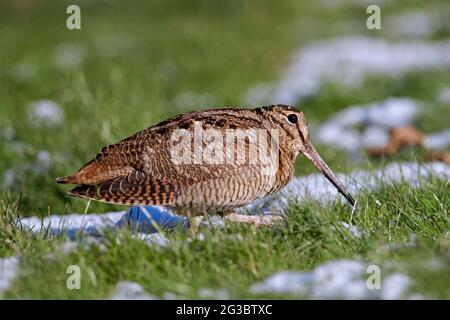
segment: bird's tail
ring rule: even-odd
[[[174,204],[176,193],[176,186],[163,180],[150,178],[138,172],[136,172],[128,176],[116,178],[97,185],[80,185],[68,192],[73,196],[92,199],[99,201],[117,204],[130,205],[140,204],[143,205],[170,205]]]

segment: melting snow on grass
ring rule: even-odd
[[[116,222],[124,215],[124,212],[109,212],[111,213],[99,214],[73,214],[60,216],[58,215],[53,215],[43,218],[33,217],[25,218],[20,221],[22,226],[32,231],[37,232],[44,230],[48,230],[53,234],[58,234],[63,231],[71,238],[76,238],[81,228],[87,234],[95,236],[99,235],[100,231],[108,227],[114,227]]]
[[[384,100],[363,105],[351,106],[337,113],[319,127],[315,136],[318,142],[342,149],[353,153],[366,148],[379,147],[386,145],[389,139],[389,129],[405,125],[412,123],[421,112],[421,103],[415,100],[408,98],[396,98],[392,97]],[[450,129],[445,129],[439,132],[426,135],[424,141],[424,146],[429,149],[440,149],[445,148],[450,145]],[[356,128],[363,128],[362,133]]]
[[[6,258],[0,259],[0,293],[1,293],[7,290],[16,276],[18,271],[18,267],[19,263],[17,258],[15,257],[10,257]]]
[[[389,139],[387,129],[404,125],[412,122],[420,111],[420,103],[412,99],[406,98],[389,98],[383,101],[361,105],[351,106],[339,112],[326,122],[319,127],[316,136],[319,142],[332,145],[336,147],[348,150],[354,150],[385,145]],[[365,126],[365,130],[361,133],[355,128],[358,126]]]
[[[35,169],[39,172],[48,171],[52,165],[53,164],[53,160],[51,155],[49,151],[43,150],[44,151],[39,151],[36,156],[36,160]]]
[[[444,19],[444,15],[434,10],[411,10],[398,14],[394,14],[387,17],[385,23],[386,27],[384,27],[395,35],[405,37],[405,36],[416,37],[426,37],[431,36],[437,32],[447,23]]]
[[[30,122],[35,126],[58,126],[62,124],[64,119],[64,113],[62,109],[56,102],[49,100],[39,100],[33,102],[29,104],[28,109],[28,117]]]
[[[215,289],[207,288],[203,288],[198,290],[198,296],[202,299],[224,300],[228,300],[230,299],[230,295],[228,291],[224,289]]]
[[[274,94],[275,100],[285,103],[294,104],[304,97],[317,93],[323,81],[341,80],[348,85],[359,85],[366,75],[371,74],[377,75],[398,76],[409,71],[433,68],[450,68],[450,62],[450,42],[446,41],[430,43],[419,41],[414,41],[394,43],[379,39],[360,37],[349,37],[315,43],[307,48],[299,50],[293,64],[289,67]]]
[[[300,100],[317,93],[324,82],[336,82],[343,83],[349,86],[359,86],[367,75],[392,76],[399,76],[410,71],[438,68],[450,68],[450,41],[432,42],[421,41],[393,42],[360,36],[362,37],[346,37],[316,42],[307,47],[299,49],[295,55],[291,64],[286,70],[279,83],[271,92],[271,100],[278,103],[297,104]],[[250,89],[249,97],[254,97],[254,90]]]
[[[437,133],[430,134],[425,137],[424,144],[427,148],[434,149],[443,149],[450,145],[450,129],[444,129],[444,130]]]
[[[150,295],[144,290],[140,284],[134,282],[130,282],[124,281],[117,284],[115,289],[113,293],[109,299],[112,300],[155,300],[156,298]]]
[[[400,274],[396,274],[388,277],[382,281],[381,289],[369,289],[366,280],[368,276],[366,272],[366,267],[362,262],[350,260],[338,260],[336,261],[331,261],[317,267],[312,272],[295,272],[285,271],[276,273],[270,276],[262,282],[254,284],[250,290],[256,294],[289,294],[318,299],[401,299],[409,287],[410,281],[406,275]]]

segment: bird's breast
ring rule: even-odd
[[[189,208],[196,212],[205,213],[215,213],[219,211],[226,211],[249,204],[260,198],[265,196],[270,193],[276,183],[276,175],[269,175],[262,173],[260,168],[255,167],[249,169],[239,170],[234,174],[204,181],[198,182],[186,188],[180,192],[176,200],[177,207]]]

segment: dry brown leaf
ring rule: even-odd
[[[450,152],[444,151],[432,151],[426,155],[426,161],[433,162],[442,162],[450,165]]]
[[[423,146],[425,135],[413,126],[412,125],[403,126],[391,129],[390,134],[390,139],[387,145],[383,147],[372,148],[368,149],[369,154],[373,156],[377,156],[392,155],[409,146]]]

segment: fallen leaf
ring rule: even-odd
[[[383,147],[379,147],[373,148],[368,149],[368,153],[373,156],[377,156],[392,155],[409,146],[423,146],[425,135],[413,126],[411,125],[394,128],[390,130],[390,139],[388,143]]]
[[[426,155],[426,161],[433,162],[442,162],[450,165],[450,152],[444,151],[432,151]]]

